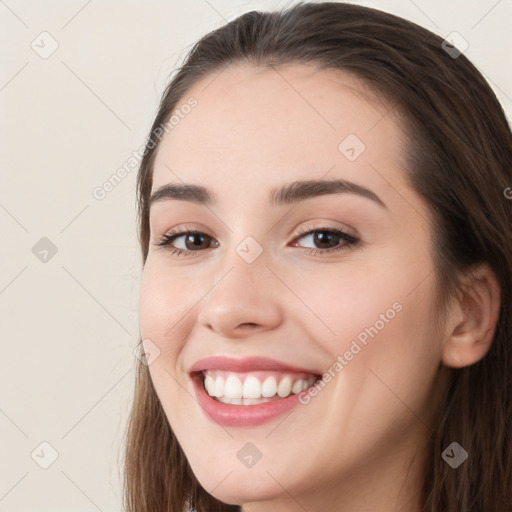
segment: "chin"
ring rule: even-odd
[[[257,502],[271,500],[278,497],[283,490],[272,478],[267,472],[253,473],[253,470],[243,471],[234,470],[228,477],[224,476],[225,480],[216,474],[217,479],[208,474],[205,479],[197,477],[202,487],[214,497],[221,502],[232,505],[240,505],[252,502]]]

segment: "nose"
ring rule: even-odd
[[[240,338],[256,333],[274,329],[283,322],[283,310],[279,295],[283,296],[283,290],[279,290],[278,281],[274,275],[266,266],[266,261],[262,255],[255,262],[247,263],[237,253],[227,261],[224,261],[223,272],[217,277],[210,290],[199,304],[198,323],[222,337],[235,339]]]

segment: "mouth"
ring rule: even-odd
[[[236,405],[256,405],[289,397],[291,395],[296,395],[312,386],[320,377],[307,373],[287,373],[263,371],[245,372],[243,373],[212,369],[199,372],[199,377],[207,394],[214,399],[222,403]]]
[[[261,424],[283,414],[299,404],[299,395],[321,379],[321,374],[308,370],[296,368],[265,358],[252,358],[241,360],[235,360],[223,357],[215,357],[197,362],[190,372],[198,401],[207,417],[217,423],[226,426],[253,426]]]

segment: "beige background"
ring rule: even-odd
[[[195,39],[250,9],[266,10],[294,2],[206,0],[175,1],[52,1],[0,0],[0,175],[0,323],[2,335],[0,362],[0,512],[120,511],[121,493],[118,457],[132,393],[135,344],[138,338],[137,297],[141,270],[135,230],[135,169],[100,201],[92,193],[126,162],[145,139],[167,76]],[[399,14],[445,37],[456,30],[470,43],[466,55],[485,73],[510,117],[512,110],[512,2],[508,0],[468,1],[385,0],[361,3]],[[53,255],[46,242],[38,242],[46,236],[58,251]],[[57,43],[56,52],[46,56]]]

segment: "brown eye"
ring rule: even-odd
[[[185,232],[172,234],[167,234],[163,236],[161,241],[156,245],[161,246],[168,246],[175,249],[177,252],[195,251],[209,248],[213,239],[212,237],[201,232],[195,231],[189,231]]]
[[[318,228],[314,229],[311,229],[300,236],[297,240],[306,239],[314,247],[305,247],[296,242],[292,245],[303,247],[309,251],[311,251],[315,254],[325,253],[342,250],[356,245],[360,240],[348,234],[341,230],[333,228]]]
[[[300,247],[310,254],[321,255],[346,249],[357,245],[361,240],[348,234],[341,230],[335,228],[319,227],[305,232],[295,240],[309,239],[313,246],[312,248],[305,247],[297,242],[291,244],[296,247]],[[174,233],[168,233],[162,236],[161,241],[155,245],[164,247],[173,254],[185,256],[190,255],[194,252],[199,253],[204,250],[213,247],[218,247],[219,243],[211,236],[199,231],[191,230]]]
[[[333,247],[339,244],[342,239],[340,235],[331,231],[318,231],[313,234],[312,240],[314,244],[319,248],[323,248],[324,249]]]
[[[192,250],[204,248],[208,248],[211,242],[211,238],[210,236],[197,233],[192,233],[190,234],[183,235],[185,248],[188,250]]]

